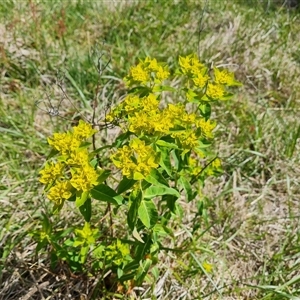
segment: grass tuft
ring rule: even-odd
[[[30,230],[39,229],[39,218],[50,206],[43,198],[37,179],[38,172],[49,153],[46,138],[53,132],[67,127],[78,110],[85,118],[89,115],[99,76],[95,67],[99,51],[104,54],[100,63],[109,63],[102,78],[98,110],[99,120],[106,104],[118,102],[125,92],[122,80],[131,66],[147,55],[168,61],[175,69],[177,56],[197,52],[202,60],[213,67],[223,65],[234,71],[238,80],[244,83],[234,101],[217,105],[215,117],[219,125],[216,131],[219,154],[223,159],[225,172],[221,177],[210,181],[202,192],[205,196],[199,204],[205,208],[203,216],[194,217],[198,210],[196,204],[186,205],[182,224],[175,229],[179,250],[189,246],[190,251],[163,252],[158,266],[162,271],[153,286],[149,285],[140,290],[133,290],[130,299],[300,299],[300,257],[299,210],[300,186],[299,101],[300,25],[299,12],[278,1],[124,1],[120,2],[90,1],[54,2],[5,0],[0,6],[0,68],[1,72],[0,111],[0,299],[62,299],[70,294],[72,299],[93,299],[116,298],[125,299],[123,295],[113,295],[93,277],[77,276],[69,272],[64,264],[52,271],[46,253],[37,259],[35,252],[35,245],[28,234]],[[58,228],[65,228],[79,220],[69,207],[62,216],[51,220]],[[50,117],[45,111],[51,105],[59,105],[60,117]],[[62,74],[64,94],[57,84],[58,74]],[[213,267],[206,271],[204,262]],[[115,224],[121,228],[121,219]]]

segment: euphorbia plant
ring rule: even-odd
[[[148,57],[131,68],[124,80],[129,90],[126,98],[110,111],[103,121],[108,125],[120,127],[121,133],[111,145],[103,145],[98,149],[92,149],[88,140],[99,132],[92,125],[82,121],[70,131],[63,133],[56,133],[47,140],[53,151],[52,155],[40,172],[40,180],[45,186],[45,195],[54,205],[54,212],[59,213],[66,201],[73,201],[83,217],[85,223],[82,229],[55,234],[49,223],[44,221],[42,234],[38,235],[39,240],[38,249],[48,244],[52,244],[52,251],[56,258],[66,260],[74,270],[83,270],[87,263],[95,273],[111,271],[116,274],[118,283],[130,280],[132,285],[141,285],[150,269],[157,261],[157,255],[163,247],[163,237],[173,235],[168,223],[180,209],[177,199],[183,195],[188,202],[196,198],[207,177],[221,172],[221,163],[211,148],[216,121],[211,120],[211,104],[218,100],[229,100],[232,96],[228,88],[239,84],[232,73],[216,68],[210,70],[199,61],[195,54],[179,58],[179,67],[173,76],[180,77],[181,87],[174,88],[165,84],[171,77],[168,66]],[[102,232],[94,226],[92,208],[98,201],[106,202],[115,209],[110,212],[113,220],[115,211],[122,208],[128,213],[123,225],[126,230],[112,233],[104,238]],[[166,91],[173,103],[161,103],[161,97]],[[106,165],[100,159],[110,152]]]

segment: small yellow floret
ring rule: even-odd
[[[194,83],[197,87],[202,88],[206,85],[208,80],[209,80],[209,76],[207,75],[202,75],[201,73],[197,73],[196,75],[197,76],[193,78]]]
[[[223,86],[218,84],[208,83],[207,89],[206,92],[207,96],[211,98],[216,100],[221,98],[223,97],[225,93],[224,88]]]
[[[204,261],[202,265],[205,270],[209,273],[211,273],[213,268],[213,266],[209,263],[205,262]]]
[[[204,66],[199,60],[196,54],[192,54],[185,57],[179,57],[179,64],[181,68],[181,71],[185,74],[189,74],[194,75],[199,73]]]
[[[78,172],[78,173],[73,174],[72,178],[70,181],[71,184],[76,190],[85,192],[90,190],[94,187],[93,186],[97,185],[97,180],[99,176],[95,169],[91,166],[87,164],[81,168]]]
[[[168,67],[164,67],[160,66],[159,67],[156,74],[156,78],[160,81],[162,81],[168,78],[170,74],[170,73],[167,68]]]
[[[220,71],[219,69],[215,68],[214,69],[215,82],[218,84],[220,84],[229,85],[227,86],[233,85],[235,81],[234,78],[234,74],[228,71],[229,70],[224,70]]]
[[[189,72],[191,67],[191,57],[189,56],[184,57],[180,56],[179,57],[179,64],[183,73],[185,74]]]
[[[49,184],[60,178],[63,174],[64,164],[63,164],[60,162],[56,163],[52,162],[47,162],[43,170],[42,170],[38,173],[41,174],[39,181],[44,184]]]
[[[80,147],[81,141],[77,138],[72,134],[72,133],[69,132],[65,133],[54,133],[52,138],[48,138],[48,143],[54,148],[59,151],[63,155],[68,155],[71,153],[70,152],[74,151]]]
[[[146,57],[145,62],[146,66],[147,64],[147,69],[151,70],[149,71],[154,71],[154,72],[158,71],[160,66],[159,65],[156,59],[154,59],[156,58],[152,59],[148,57]]]
[[[79,140],[83,140],[91,136],[97,132],[97,130],[93,129],[91,125],[87,123],[82,120],[80,120],[78,126],[74,127],[73,128],[73,134],[75,138]]]
[[[202,135],[206,138],[213,138],[213,134],[212,132],[213,130],[216,126],[216,122],[209,120],[205,121],[204,119],[200,119],[195,122],[196,126],[201,129]]]
[[[212,162],[211,166],[216,169],[220,168],[221,166],[221,160],[218,158],[217,158]]]
[[[95,236],[98,232],[100,230],[96,229],[91,229],[90,224],[87,222],[85,222],[83,229],[75,229],[75,234],[78,236],[82,243],[93,244],[95,243]]]
[[[138,65],[131,68],[130,71],[130,75],[134,81],[142,83],[146,83],[148,82],[150,78],[148,72],[146,71],[141,63],[138,64]]]
[[[109,123],[110,123],[114,120],[114,116],[112,112],[108,114],[107,114],[105,118],[105,121]]]
[[[55,202],[56,205],[61,205],[65,200],[69,199],[72,195],[71,190],[71,186],[69,182],[67,181],[63,181],[59,182],[55,182],[57,183],[52,187],[50,189],[47,195],[48,199],[54,202]]]
[[[75,151],[70,154],[70,158],[67,161],[68,164],[71,165],[79,166],[83,166],[89,163],[89,158],[87,149],[83,149],[79,151]]]
[[[151,146],[145,144],[145,142],[136,138],[130,141],[129,146],[125,146],[120,149],[118,149],[116,153],[111,156],[111,158],[116,167],[121,169],[123,175],[129,178],[134,178],[135,173],[140,173],[140,177],[146,177],[150,172],[154,168],[158,167],[157,159],[155,151],[153,150]]]

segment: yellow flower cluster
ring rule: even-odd
[[[148,57],[143,61],[140,61],[138,65],[131,68],[129,74],[125,79],[128,86],[145,86],[140,94],[136,93],[130,94],[115,108],[106,117],[106,122],[113,122],[117,120],[124,120],[127,122],[120,124],[124,131],[128,131],[143,140],[145,136],[148,137],[154,137],[158,140],[167,136],[173,138],[175,143],[183,150],[183,154],[190,151],[203,152],[201,148],[206,141],[213,138],[213,131],[217,124],[197,112],[189,112],[185,106],[190,101],[201,104],[201,102],[222,99],[224,100],[230,97],[226,89],[228,86],[240,84],[234,80],[234,75],[226,70],[220,70],[216,68],[210,73],[207,67],[203,65],[195,54],[184,57],[179,57],[179,64],[180,68],[178,73],[187,77],[188,81],[187,88],[182,90],[187,94],[185,103],[169,104],[165,107],[161,106],[157,95],[154,91],[161,91],[154,88],[156,82],[160,83],[169,76],[169,71],[166,67],[158,63],[156,59],[152,59]],[[146,176],[151,168],[155,168],[156,165],[154,153],[150,155],[151,159],[145,154],[139,153],[130,141],[130,146],[125,146],[117,151],[112,157],[114,164],[122,170],[123,175],[130,178],[134,178]],[[142,144],[144,148],[150,147],[149,154],[153,152],[152,147]]]
[[[147,85],[147,83],[153,83],[153,82],[158,84],[169,77],[170,73],[168,69],[168,67],[158,63],[156,59],[152,59],[148,57],[143,61],[140,61],[138,65],[136,66],[131,67],[130,72],[129,70],[129,75],[124,78],[125,83],[129,86],[133,84]]]
[[[111,157],[112,160],[116,167],[122,170],[123,175],[130,179],[133,178],[136,180],[140,180],[146,177],[150,173],[153,168],[157,168],[158,166],[157,159],[158,161],[158,156],[150,145],[146,145],[145,142],[137,138],[131,140],[128,146],[126,145],[119,149]]]
[[[46,185],[47,195],[48,199],[54,202],[58,206],[62,205],[64,201],[68,199],[73,195],[75,191],[86,192],[90,190],[93,186],[97,184],[97,180],[99,176],[98,172],[90,165],[88,152],[87,149],[81,148],[80,147],[85,140],[96,132],[91,125],[80,120],[78,126],[74,127],[73,131],[69,131],[65,133],[54,133],[52,137],[48,139],[48,143],[61,154],[58,162],[47,162],[44,168],[39,173],[41,176],[39,180]]]
[[[207,99],[203,98],[203,100],[225,100],[224,96],[226,95],[226,87],[240,84],[234,80],[234,74],[226,70],[220,70],[217,68],[213,68],[214,78],[209,75],[208,68],[201,64],[199,60],[195,54],[184,57],[180,57],[179,60],[180,72],[190,78],[194,84],[196,89],[200,89],[202,93],[204,90]]]
[[[184,57],[179,56],[179,64],[181,68],[182,73],[191,76],[196,76],[206,70],[208,69],[199,61],[198,57],[194,54]]]
[[[234,74],[230,72],[227,70],[222,70],[222,71],[217,68],[214,68],[215,83],[229,86],[237,84],[236,83],[234,78]]]
[[[121,266],[123,262],[127,260],[125,259],[131,260],[130,254],[130,250],[129,245],[124,243],[119,239],[113,241],[113,243],[106,248],[105,255],[106,261],[111,262],[116,266]]]
[[[188,164],[190,168],[190,174],[196,176],[203,172],[205,172],[206,175],[211,176],[215,175],[221,172],[222,170],[222,166],[221,161],[219,158],[215,158],[210,164],[205,166],[205,165],[201,164],[201,162],[195,158],[189,157],[188,162]],[[201,158],[201,153],[195,153],[196,157],[198,154]]]
[[[212,162],[208,167],[206,172],[208,176],[210,176],[220,173],[222,169],[221,160],[218,158],[216,158],[216,159],[212,161]]]
[[[87,222],[85,222],[83,229],[75,229],[75,233],[77,237],[75,244],[76,245],[88,244],[89,245],[93,244],[97,241],[96,240],[95,238],[98,233],[99,230],[97,229],[92,229],[89,223]]]
[[[122,116],[128,119],[128,130],[138,136],[143,135],[155,135],[159,137],[166,135],[170,135],[178,140],[184,149],[191,149],[198,146],[200,138],[213,138],[212,132],[216,125],[215,123],[210,120],[206,121],[202,118],[194,113],[187,113],[183,104],[170,104],[164,109],[159,109],[159,102],[153,93],[147,96],[142,98],[130,95],[109,115],[113,118]]]

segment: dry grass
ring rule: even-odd
[[[52,131],[66,125],[63,119],[46,119],[47,114],[35,108],[34,101],[45,98],[45,84],[50,87],[51,101],[59,103],[61,95],[55,87],[56,69],[67,68],[77,84],[77,88],[67,81],[65,86],[72,103],[88,114],[85,100],[91,97],[95,84],[93,67],[85,59],[95,41],[106,38],[105,50],[113,57],[108,74],[103,82],[104,90],[101,97],[115,102],[124,92],[120,80],[130,65],[134,63],[139,55],[149,54],[161,58],[169,58],[170,63],[175,64],[176,55],[181,51],[187,53],[197,50],[199,19],[202,27],[200,38],[199,55],[205,61],[214,65],[225,65],[235,70],[238,80],[244,83],[233,102],[215,105],[218,127],[216,144],[224,161],[224,175],[208,183],[204,190],[207,218],[197,218],[201,229],[192,234],[196,205],[183,203],[185,217],[175,231],[177,248],[188,243],[192,250],[185,253],[162,252],[160,259],[161,276],[150,290],[151,284],[146,284],[142,290],[134,290],[128,298],[141,299],[300,299],[300,265],[299,204],[300,194],[299,109],[300,15],[281,6],[267,8],[257,1],[255,5],[238,4],[231,1],[208,1],[198,5],[193,1],[186,1],[187,11],[166,4],[161,7],[162,15],[157,15],[157,5],[148,5],[138,2],[123,1],[117,10],[109,8],[109,14],[100,3],[77,7],[75,3],[64,6],[10,1],[15,4],[11,13],[8,0],[1,8],[0,41],[1,68],[0,111],[1,150],[0,233],[0,299],[92,299],[93,292],[97,290],[97,278],[74,277],[62,263],[56,271],[50,271],[47,254],[35,256],[35,245],[26,232],[38,227],[41,210],[49,210],[49,204],[42,199],[35,179],[48,151],[45,139]],[[79,222],[77,214],[70,208],[56,222],[63,229],[73,222]],[[61,112],[68,119],[75,113],[70,102],[64,100]],[[212,273],[207,273],[202,266],[204,260],[213,265]],[[145,13],[141,16],[131,9],[130,3]],[[170,29],[162,30],[167,14]]]

